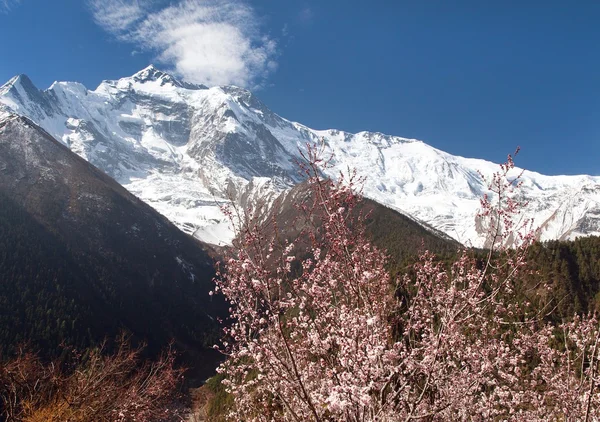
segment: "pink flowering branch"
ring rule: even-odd
[[[530,223],[519,215],[524,204],[516,198],[520,181],[511,156],[490,179],[479,218],[487,221],[489,253],[483,263],[465,250],[450,266],[438,262],[433,254],[424,252],[414,267],[414,274],[393,282],[385,269],[386,255],[370,243],[365,232],[365,216],[357,212],[359,181],[354,173],[340,175],[338,183],[321,177],[321,170],[329,164],[318,147],[308,146],[302,165],[310,192],[298,194],[299,230],[280,232],[276,216],[268,223],[246,212],[234,258],[230,258],[217,279],[217,289],[229,300],[231,317],[221,349],[229,357],[218,370],[226,375],[224,383],[235,404],[229,416],[231,420],[276,421],[524,420],[588,420],[598,409],[598,326],[594,316],[578,317],[557,327],[527,313],[529,305],[515,300],[519,277],[526,266],[527,250],[534,238]],[[555,330],[564,330],[564,347],[552,340]]]

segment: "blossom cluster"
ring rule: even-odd
[[[489,195],[482,199],[481,218],[488,233],[488,256],[483,259],[466,250],[451,265],[440,263],[432,253],[424,251],[410,274],[393,281],[385,269],[387,255],[372,244],[365,233],[365,217],[356,208],[361,196],[355,192],[360,181],[340,175],[338,183],[320,178],[320,168],[327,165],[316,148],[309,147],[304,165],[311,194],[298,204],[303,228],[295,239],[282,239],[275,220],[270,223],[246,220],[235,256],[231,257],[217,278],[217,289],[229,300],[231,321],[226,326],[222,350],[229,357],[220,367],[228,393],[233,394],[234,406],[229,416],[231,420],[266,421],[307,421],[510,420],[521,421],[574,420],[597,421],[600,404],[598,384],[598,320],[591,314],[555,325],[514,297],[515,286],[526,264],[526,252],[535,235],[519,216],[518,181],[511,156],[489,183]]]

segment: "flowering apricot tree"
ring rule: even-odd
[[[219,368],[234,402],[230,420],[265,421],[553,420],[592,420],[599,408],[598,377],[598,321],[592,317],[581,317],[557,327],[544,322],[543,316],[513,298],[515,284],[526,263],[526,251],[534,236],[521,230],[528,224],[518,219],[519,205],[514,191],[519,186],[511,156],[489,183],[490,195],[483,197],[481,218],[486,220],[489,237],[487,259],[477,259],[465,250],[451,266],[438,263],[433,254],[424,251],[414,268],[414,274],[393,282],[385,270],[386,254],[371,244],[364,231],[364,217],[353,210],[360,198],[355,190],[358,183],[354,175],[334,183],[320,177],[320,169],[328,164],[315,148],[308,148],[304,167],[312,195],[297,205],[304,216],[302,233],[296,240],[281,240],[275,224],[268,226],[254,221],[244,225],[235,257],[230,258],[217,279],[217,290],[222,292],[230,304],[231,320],[221,349],[229,357]],[[553,340],[559,333],[562,343]]]

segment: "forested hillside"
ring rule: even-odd
[[[165,218],[129,193],[117,183],[71,152],[27,120],[16,118],[5,122],[0,127],[0,302],[0,355],[7,356],[20,342],[29,341],[32,348],[48,356],[60,353],[61,343],[83,347],[95,344],[124,330],[133,334],[134,341],[148,341],[150,353],[155,353],[174,339],[179,349],[193,354],[206,351],[215,341],[218,331],[216,318],[223,309],[222,302],[209,297],[214,269],[207,247],[178,229]],[[200,361],[207,371],[214,370],[214,363]]]
[[[530,248],[528,260],[532,273],[526,277],[526,286],[535,289],[542,298],[544,302],[556,306],[561,316],[569,317],[576,313],[600,310],[600,237],[591,236],[579,238],[573,241],[553,241],[535,244]],[[544,287],[548,287],[550,291],[544,291]]]

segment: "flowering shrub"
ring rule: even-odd
[[[230,304],[231,323],[226,327],[222,350],[229,357],[218,369],[225,377],[223,382],[235,403],[228,417],[234,421],[386,421],[509,420],[536,421],[597,420],[600,396],[598,389],[598,322],[594,316],[583,316],[556,326],[544,321],[547,315],[536,311],[526,302],[517,301],[514,293],[520,272],[525,269],[527,248],[533,240],[529,222],[519,219],[518,182],[511,156],[489,182],[489,194],[482,199],[481,219],[488,235],[486,260],[477,259],[465,250],[451,266],[438,263],[432,253],[423,252],[411,275],[393,282],[385,270],[386,255],[371,244],[364,233],[364,216],[352,212],[360,196],[354,191],[359,183],[353,175],[336,183],[320,178],[320,167],[328,165],[315,148],[308,148],[304,169],[313,195],[297,205],[304,216],[302,234],[295,240],[281,239],[275,223],[267,227],[253,219],[244,224],[235,256],[226,261],[225,269],[218,275],[216,290],[222,292]]]

